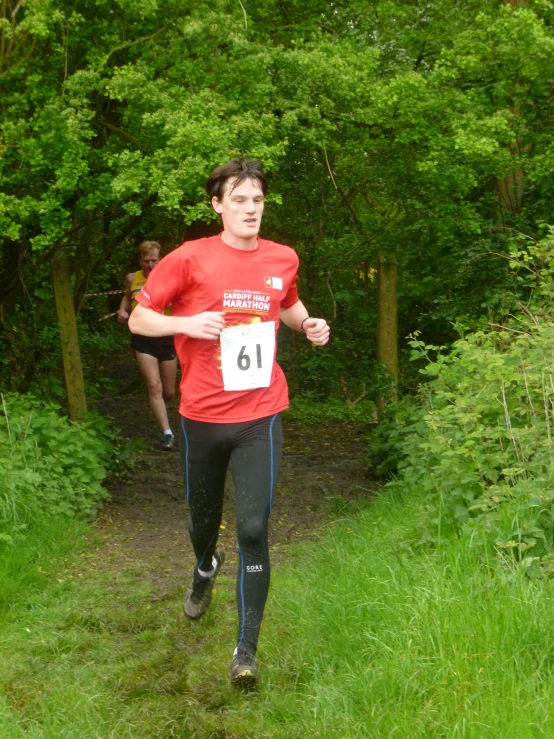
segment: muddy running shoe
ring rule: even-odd
[[[175,436],[171,433],[165,433],[162,444],[162,450],[169,451],[173,450],[175,442]]]
[[[213,587],[217,576],[225,560],[225,553],[223,547],[217,547],[214,555],[215,565],[214,563],[215,573],[209,578],[202,578],[195,567],[191,582],[185,594],[183,604],[185,616],[192,620],[196,620],[202,617],[208,609],[211,602]]]
[[[251,690],[255,689],[258,681],[258,663],[255,654],[240,646],[236,648],[233,657],[231,664],[231,683],[233,687],[239,688],[245,690]]]

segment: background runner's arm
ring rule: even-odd
[[[329,339],[330,331],[329,327],[324,319],[308,317],[309,313],[301,301],[297,301],[293,306],[280,310],[280,317],[283,323],[294,330],[303,331],[311,342],[316,345],[325,345]]]
[[[129,327],[132,332],[140,335],[153,337],[168,336],[179,334],[185,335],[192,338],[212,340],[217,339],[225,325],[224,312],[205,312],[191,316],[168,316],[158,313],[154,310],[138,304],[129,318]]]
[[[131,295],[131,287],[135,273],[129,273],[126,278],[126,291],[121,301],[119,309],[117,313],[117,321],[123,324],[128,321],[131,311],[132,304]]]

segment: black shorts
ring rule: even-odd
[[[161,362],[174,360],[176,356],[173,337],[148,337],[131,333],[131,345],[136,351],[153,356]]]

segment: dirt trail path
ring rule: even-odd
[[[112,479],[108,484],[113,499],[104,509],[95,526],[99,544],[89,554],[90,569],[136,572],[137,576],[148,577],[160,590],[160,595],[174,589],[178,581],[185,583],[194,563],[187,530],[187,513],[178,452],[164,452],[159,449],[160,437],[147,403],[146,390],[131,381],[137,371],[131,358],[126,355],[114,359],[109,372],[118,389],[95,404],[99,411],[113,417],[115,424],[129,440],[143,437],[146,451],[139,453],[139,461],[128,480]],[[375,483],[365,477],[364,463],[366,446],[364,429],[338,424],[321,427],[290,422],[284,418],[285,445],[281,473],[270,523],[270,541],[272,566],[282,564],[287,558],[287,544],[313,536],[332,520],[340,517],[341,502],[367,497]],[[236,560],[234,497],[230,477],[227,482],[220,542],[225,546],[229,564]],[[176,431],[178,418],[176,401],[170,407],[171,422]],[[122,392],[131,385],[137,388],[131,393]]]

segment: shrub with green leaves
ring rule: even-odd
[[[424,540],[437,542],[446,528],[465,526],[473,527],[475,541],[491,541],[500,556],[514,559],[532,575],[554,570],[554,323],[523,313],[512,326],[501,330],[479,331],[456,342],[450,353],[442,354],[440,347],[425,346],[416,336],[411,341],[413,359],[427,358],[428,363],[421,371],[430,381],[422,387],[417,403],[405,406],[376,433],[372,461],[380,471],[391,471],[395,465],[399,476],[390,484],[405,490],[424,489],[430,505],[424,513]]]
[[[0,524],[15,526],[30,515],[36,514],[76,516],[91,515],[108,496],[102,485],[111,453],[113,436],[105,420],[91,416],[86,422],[75,424],[60,414],[60,408],[52,403],[39,400],[29,395],[3,394],[0,409],[0,468],[4,471],[0,481]]]

